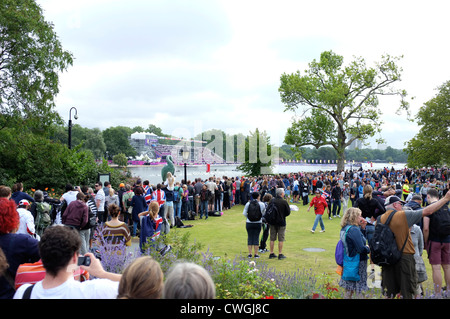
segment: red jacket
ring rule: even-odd
[[[324,212],[326,207],[328,207],[328,205],[324,197],[320,196],[318,197],[314,196],[316,197],[313,197],[310,203],[310,206],[314,206],[315,212],[315,214],[323,215]]]

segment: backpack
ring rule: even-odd
[[[126,193],[122,196],[126,198],[125,203],[127,210],[130,207],[132,207],[132,199],[134,195],[134,192],[130,192],[132,191]]]
[[[299,191],[299,187],[298,183],[295,183],[293,189],[293,191]]]
[[[273,198],[269,203],[266,209],[264,217],[265,221],[270,225],[277,225],[279,217],[278,207],[275,204]]]
[[[430,216],[430,234],[431,234],[440,238],[444,238],[450,235],[450,214],[448,206],[444,205],[444,206]]]
[[[389,224],[396,211],[391,211],[390,215],[384,224],[381,223],[381,216],[378,217],[373,237],[370,242],[370,246],[371,258],[374,264],[381,266],[388,266],[396,264],[400,259],[404,248],[409,237],[407,237],[403,246],[399,252],[396,242],[394,234],[389,227]]]
[[[45,202],[36,202],[36,224],[35,222],[36,229],[36,233],[40,236],[41,236],[43,232],[47,227],[51,225],[52,221],[50,216],[51,206],[49,203]]]
[[[248,207],[247,212],[247,218],[251,221],[258,221],[262,218],[262,214],[260,206],[258,201],[256,200],[251,200]]]
[[[342,238],[340,238],[336,246],[335,253],[335,260],[338,266],[343,266],[344,252],[344,244]],[[351,226],[347,226],[346,229],[344,237],[344,240],[347,233]]]
[[[178,188],[174,188],[173,195],[173,202],[179,202],[180,200],[180,187],[176,187]]]

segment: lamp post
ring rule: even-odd
[[[68,132],[68,148],[71,149],[71,135],[72,125],[71,114],[73,108],[75,111],[74,120],[78,119],[77,110],[75,107],[72,107],[69,112]]]
[[[190,153],[190,149],[189,149],[186,144],[182,149],[182,154],[184,165],[184,182],[187,183],[187,162],[189,159]]]

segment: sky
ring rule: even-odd
[[[266,131],[275,145],[281,145],[294,113],[285,111],[278,92],[282,73],[304,72],[311,61],[320,59],[321,52],[330,50],[344,57],[344,65],[361,56],[370,67],[385,54],[404,57],[398,64],[403,68],[402,80],[397,86],[408,91],[412,118],[422,105],[436,95],[436,88],[449,79],[450,65],[448,58],[450,44],[448,40],[450,1],[344,1],[193,0],[188,1],[174,0],[80,0],[76,1],[36,0],[44,11],[45,20],[52,22],[64,49],[73,53],[74,63],[60,77],[60,91],[56,98],[56,109],[67,124],[70,107],[76,107],[78,119],[72,121],[84,127],[104,129],[120,125],[129,127],[155,125],[161,128],[164,133],[186,138],[191,138],[204,131],[215,128],[230,134],[242,133],[246,135],[257,128]],[[406,113],[395,114],[400,100],[396,96],[380,99],[383,125],[381,135],[391,147],[400,149],[418,133],[419,127],[406,119]],[[374,140],[368,140],[372,149],[378,147]]]

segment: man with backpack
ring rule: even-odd
[[[423,231],[425,247],[427,248],[428,256],[432,269],[432,276],[434,285],[435,295],[440,296],[442,287],[442,281],[441,266],[444,273],[444,278],[447,288],[450,284],[450,214],[448,205],[444,205],[440,209],[430,216],[424,217],[423,224]],[[438,190],[434,188],[430,188],[427,193],[427,202],[431,205],[439,200],[439,195]]]
[[[278,238],[278,253],[279,251],[278,259],[283,259],[287,257],[282,254],[283,244],[285,240],[286,222],[286,217],[290,215],[290,208],[288,202],[284,198],[284,188],[276,188],[275,193],[277,197],[273,198],[267,207],[265,216],[266,220],[269,225],[270,241],[270,252],[269,259],[278,258],[274,253],[274,248],[275,242]]]
[[[390,299],[400,293],[404,299],[412,299],[415,295],[415,289],[417,285],[417,276],[414,255],[415,251],[410,232],[410,227],[415,224],[421,221],[422,217],[428,216],[439,210],[443,206],[450,200],[450,194],[447,194],[445,197],[422,209],[415,210],[403,209],[404,202],[398,197],[394,195],[387,197],[385,201],[386,212],[378,218],[376,223],[385,224],[390,217],[388,226],[395,238],[396,247],[400,254],[399,260],[390,264],[382,264],[382,289]],[[376,241],[384,240],[377,237],[377,231],[382,227],[376,227],[374,237],[370,243],[372,259],[374,254],[373,248],[378,244]]]

